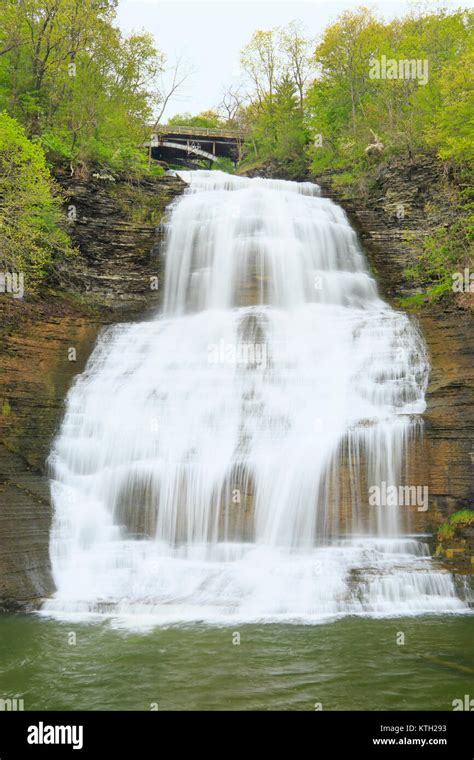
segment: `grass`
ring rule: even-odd
[[[455,539],[457,536],[457,531],[461,528],[474,526],[474,510],[462,510],[452,514],[445,522],[440,525],[437,534],[438,541],[441,543]]]

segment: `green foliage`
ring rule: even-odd
[[[231,123],[249,131],[246,162],[273,162],[287,177],[302,178],[310,165],[315,174],[331,166],[348,170],[338,178],[341,184],[360,181],[381,158],[429,149],[462,174],[466,185],[471,175],[473,153],[473,12],[468,10],[415,13],[386,23],[366,8],[346,12],[327,29],[315,50],[298,22],[265,31],[257,30],[241,53],[241,63],[252,92],[250,99],[235,95],[239,104]],[[69,244],[60,223],[58,200],[44,160],[69,164],[73,172],[86,175],[93,168],[136,175],[163,171],[140,146],[148,139],[158,103],[168,103],[157,83],[165,68],[165,59],[148,32],[123,35],[115,24],[117,0],[0,0],[0,107],[13,118],[2,117],[4,152],[1,169],[2,212],[7,228],[1,232],[6,267],[27,268],[33,282],[41,280],[60,251],[67,252]],[[434,297],[449,288],[451,274],[463,263],[470,264],[469,249],[472,243],[472,208],[465,197],[462,214],[447,227],[439,223],[431,235],[420,240],[420,256],[407,273]],[[428,61],[428,80],[424,83],[416,79],[373,78],[370,73],[374,61],[382,58]],[[195,115],[175,115],[168,124],[213,128],[227,125],[213,110]],[[27,182],[23,161],[31,161],[37,181]],[[221,160],[216,167],[230,171],[229,163]],[[18,144],[18,163],[14,157],[13,145]]]
[[[310,52],[313,44],[306,36],[303,27],[299,22],[293,21],[285,27],[255,31],[250,41],[241,51],[241,67],[253,91],[253,96],[249,105],[240,108],[236,120],[250,135],[246,148],[245,165],[270,162],[287,177],[301,178],[307,173],[308,163],[306,156],[307,133],[304,110],[305,90],[313,69]]]
[[[473,48],[473,12],[461,10],[450,13],[442,9],[436,13],[414,14],[389,22],[381,22],[365,7],[352,12],[346,11],[336,23],[327,28],[315,52],[314,60],[320,73],[308,91],[306,101],[311,133],[322,135],[323,145],[310,148],[313,171],[318,172],[330,166],[355,165],[359,172],[366,171],[372,160],[398,153],[408,154],[431,147],[443,159],[452,159],[459,165],[468,163],[473,157],[473,86],[472,82]],[[376,62],[381,62],[383,56],[388,60],[420,61],[420,76],[393,78],[378,76]],[[373,147],[377,142],[384,147],[379,150]]]
[[[51,270],[57,260],[71,253],[69,237],[63,225],[60,199],[46,165],[44,153],[40,145],[34,143],[26,137],[24,129],[12,118],[5,113],[0,113],[0,233],[1,267],[3,271],[23,273],[25,277],[25,287],[29,290],[34,290],[40,282]]]
[[[296,87],[289,77],[285,76],[278,84],[273,95],[267,95],[255,110],[251,131],[251,142],[247,146],[247,153],[250,160],[254,159],[252,152],[252,144],[256,145],[259,160],[267,161],[273,160],[283,165],[288,176],[301,177],[307,172],[307,165],[305,151],[307,137],[303,112],[300,106]]]
[[[445,67],[440,76],[440,92],[443,106],[438,110],[436,121],[426,130],[428,143],[437,148],[439,156],[443,159],[453,159],[461,166],[472,164],[474,157],[474,83],[472,73],[474,69],[474,49],[469,49]]]
[[[224,127],[225,123],[215,111],[209,110],[193,116],[189,113],[177,114],[168,120],[168,125],[196,127],[213,128],[213,127],[220,128]]]
[[[355,183],[372,172],[374,165],[393,156],[406,156],[408,161],[418,152],[435,152],[465,184],[472,184],[472,161],[474,157],[473,123],[474,107],[472,72],[474,61],[473,13],[467,10],[412,13],[404,18],[385,23],[366,8],[342,13],[336,23],[327,28],[314,54],[318,75],[306,94],[307,125],[312,139],[307,151],[314,174],[329,168],[347,168]],[[416,257],[404,275],[425,292],[403,300],[403,306],[415,306],[427,299],[437,299],[452,288],[452,273],[472,265],[472,238],[473,218],[468,189],[451,200],[456,211],[452,218],[435,220],[430,235],[419,237]],[[415,76],[399,76],[401,61],[421,61]],[[396,77],[389,78],[387,67],[382,77],[381,61],[384,55],[386,61],[396,61]]]
[[[474,203],[469,199],[473,197],[473,188],[467,188],[464,192],[454,199],[454,205],[460,210],[451,224],[444,223],[436,226],[430,234],[422,237],[419,241],[418,253],[412,265],[404,271],[405,276],[411,280],[417,285],[424,288],[426,297],[431,300],[435,300],[447,292],[452,290],[454,273],[472,265],[473,261],[474,215]]]
[[[214,170],[219,170],[231,174],[235,173],[235,169],[234,162],[230,158],[224,157],[218,157],[216,161],[213,163],[211,168]]]
[[[451,525],[455,527],[465,527],[474,525],[474,510],[461,510],[451,515],[449,520]]]
[[[1,404],[1,414],[6,417],[8,417],[11,413],[11,407],[9,402],[8,399],[4,399]]]
[[[474,527],[474,510],[462,510],[450,515],[449,519],[441,524],[438,529],[437,536],[439,542],[442,543],[450,541],[456,538],[458,529],[468,527]]]
[[[25,272],[28,290],[36,288],[54,269],[57,262],[71,251],[68,234],[63,225],[59,197],[47,169],[46,160],[60,165],[66,163],[76,175],[86,176],[94,169],[107,172],[123,172],[130,176],[163,173],[163,169],[149,161],[145,150],[141,147],[148,137],[155,107],[161,98],[157,81],[164,68],[164,56],[155,46],[151,34],[134,32],[125,38],[114,24],[117,0],[0,0],[0,110],[4,110],[0,122],[0,208],[2,260],[4,269]]]
[[[67,161],[77,171],[86,173],[93,165],[119,171],[147,171],[148,163],[141,155],[140,146],[149,134],[145,124],[152,123],[153,108],[158,96],[156,78],[163,70],[165,56],[156,49],[151,35],[144,33],[123,36],[114,24],[116,0],[83,0],[77,3],[61,0],[0,0],[0,11],[5,22],[0,31],[0,108],[4,108],[24,126],[28,136],[37,136],[50,160]]]

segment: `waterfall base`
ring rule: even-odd
[[[410,537],[386,539],[361,536],[338,541],[311,551],[299,552],[252,544],[224,543],[215,545],[172,547],[149,541],[131,541],[98,546],[91,566],[90,555],[85,566],[63,581],[61,593],[44,605],[42,613],[62,619],[89,619],[110,617],[118,623],[135,627],[197,622],[220,625],[265,622],[296,623],[320,623],[351,615],[386,617],[441,613],[466,613],[470,608],[457,595],[451,575],[434,567],[425,543]]]

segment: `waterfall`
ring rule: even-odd
[[[425,543],[407,534],[406,507],[369,504],[369,487],[402,484],[407,446],[419,432],[419,416],[425,408],[428,361],[423,341],[410,318],[381,301],[355,234],[341,208],[321,196],[314,184],[233,177],[219,172],[182,172],[188,190],[168,211],[163,309],[151,320],[109,328],[102,335],[85,370],[69,392],[65,416],[50,457],[55,513],[51,536],[51,560],[57,592],[44,606],[46,614],[109,614],[158,621],[318,621],[347,614],[383,615],[465,610],[448,573],[433,567]]]

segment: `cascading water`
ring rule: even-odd
[[[418,414],[423,411],[428,368],[423,342],[410,320],[381,301],[344,211],[320,195],[315,184],[237,178],[217,172],[182,173],[189,186],[169,215],[163,312],[152,321],[114,327],[103,334],[85,370],[69,393],[65,418],[51,454],[55,513],[50,552],[57,592],[44,606],[46,614],[105,613],[163,622],[202,620],[210,622],[276,620],[312,622],[346,614],[406,614],[467,609],[456,595],[450,575],[433,568],[424,544],[401,534],[400,507],[368,506],[368,486],[400,483],[406,445],[416,433]]]

